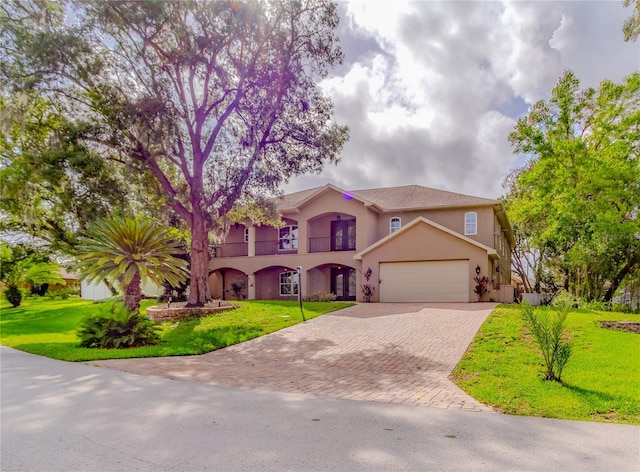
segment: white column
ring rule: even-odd
[[[256,231],[256,229],[254,225],[250,225],[252,226],[248,226],[248,256],[255,256]]]
[[[308,254],[308,223],[306,219],[300,219],[297,221],[298,225],[298,254]]]
[[[248,274],[247,300],[255,300],[256,298],[255,276],[255,274]]]

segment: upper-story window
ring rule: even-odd
[[[391,234],[399,230],[401,226],[401,218],[399,217],[392,217],[390,220],[390,228],[389,233]]]
[[[249,241],[249,228],[247,227],[245,227],[244,232],[244,242],[248,243]]]
[[[279,250],[283,251],[288,250],[298,250],[298,225],[291,225],[290,226],[286,226],[279,229],[279,237],[278,246]]]
[[[465,215],[465,230],[464,235],[477,235],[477,212],[466,212]]]
[[[286,271],[279,274],[279,292],[280,296],[290,296],[298,294],[299,286],[299,276],[297,272],[291,271]]]

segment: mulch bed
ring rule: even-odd
[[[640,334],[640,322],[620,321],[600,321],[599,325],[604,328],[614,330],[631,332],[636,334]]]

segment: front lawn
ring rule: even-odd
[[[25,299],[21,307],[13,308],[4,300],[0,306],[0,343],[20,350],[53,358],[70,361],[84,361],[104,359],[202,354],[217,349],[270,333],[302,321],[298,303],[286,301],[252,301],[238,302],[240,308],[204,318],[164,323],[160,324],[163,343],[159,345],[119,350],[79,348],[76,330],[81,319],[95,311],[97,305],[90,301],[74,298],[63,300],[41,299]],[[304,302],[304,312],[307,320],[323,314],[353,305],[353,303],[324,302]],[[140,311],[145,311],[147,307],[158,303],[154,300],[144,300]]]
[[[640,322],[640,315],[574,309],[568,316],[567,327],[573,341],[573,353],[562,375],[564,384],[542,380],[542,359],[530,336],[525,333],[518,306],[498,306],[488,318],[455,371],[452,378],[461,388],[478,400],[510,414],[580,420],[640,424],[640,335],[629,332],[604,329],[597,322],[603,320]]]

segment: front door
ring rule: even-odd
[[[356,222],[355,218],[350,220],[336,220],[331,222],[331,251],[351,251],[356,249]]]
[[[356,301],[356,273],[354,269],[346,267],[347,268],[331,268],[331,292],[336,294],[336,300],[341,301]]]

